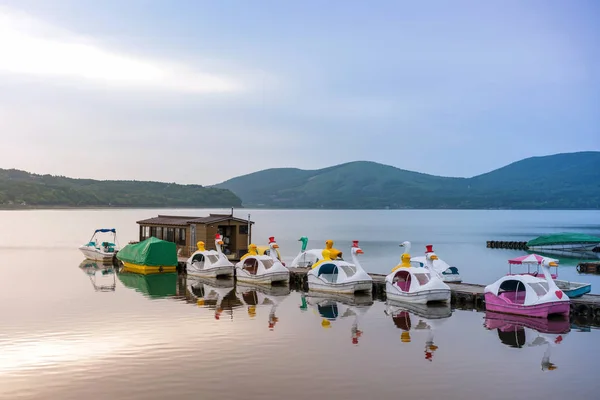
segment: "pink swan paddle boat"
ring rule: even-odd
[[[557,314],[568,316],[570,311],[570,298],[556,285],[548,268],[548,266],[557,266],[556,260],[543,258],[539,264],[543,272],[543,278],[526,274],[518,275],[508,274],[495,282],[485,287],[484,291],[486,310],[504,313],[523,315],[533,317],[546,318],[550,315]],[[509,264],[519,264],[518,259],[509,260]],[[534,256],[541,257],[536,255],[529,255],[528,257]]]

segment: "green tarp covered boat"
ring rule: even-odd
[[[544,235],[527,242],[527,247],[533,251],[544,251],[551,250],[576,252],[595,251],[600,250],[600,237],[578,233],[558,233],[556,234]]]
[[[125,268],[129,271],[144,274],[150,273],[171,272],[175,272],[178,263],[176,243],[161,240],[154,237],[149,238],[136,244],[128,244],[116,254],[117,259],[123,262]]]

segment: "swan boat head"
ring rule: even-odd
[[[425,255],[427,259],[427,260],[434,261],[432,260],[436,260],[440,259],[438,257],[433,250],[432,245],[426,245],[426,250]]]
[[[404,247],[404,253],[405,253],[409,254],[411,249],[411,242],[409,241],[405,241],[400,244],[400,247]]]
[[[215,236],[215,245],[216,251],[220,254],[218,255],[222,255],[222,249],[221,247],[224,243],[220,234],[218,232]]]
[[[241,257],[240,260],[242,260],[250,256],[257,256],[258,254],[258,248],[256,244],[250,244],[248,248],[248,252]]]
[[[298,241],[302,242],[301,252],[305,252],[307,248],[308,240],[308,239],[305,235],[298,240]]]
[[[333,244],[334,244],[333,240],[326,240],[325,245],[326,243],[326,250],[329,250],[329,254],[331,258],[332,259],[342,259],[342,252],[337,249],[333,248]]]

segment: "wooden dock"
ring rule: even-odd
[[[485,285],[480,284],[462,283],[448,283],[451,289],[451,302],[454,307],[461,309],[474,309],[480,311],[485,310],[484,291]],[[591,325],[600,325],[600,295],[586,294],[581,297],[571,299],[571,315],[579,319],[581,323]],[[310,268],[289,268],[290,272],[290,288],[293,290],[304,291],[308,291],[307,274]],[[386,301],[385,280],[386,275],[369,273],[373,280],[373,286],[372,290],[373,300]],[[180,256],[179,261],[178,271],[185,274],[185,261],[187,260]]]
[[[452,304],[460,308],[485,310],[484,291],[485,285],[480,284],[460,283],[448,283],[451,289],[451,300]],[[588,320],[597,324],[600,323],[600,295],[586,294],[581,297],[571,299],[571,314]],[[307,276],[308,268],[290,268],[290,283],[293,288],[304,291],[308,291]],[[385,301],[386,297],[385,286],[385,275],[381,274],[369,274],[373,279],[373,295],[374,299]]]

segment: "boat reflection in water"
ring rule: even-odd
[[[231,295],[234,289],[234,282],[233,278],[218,279],[216,278],[201,277],[188,275],[186,279],[186,298],[193,300],[197,305],[215,310],[215,319],[220,319],[223,309],[224,301],[227,302],[226,308],[232,309],[231,298],[235,299],[235,295]]]
[[[288,285],[276,285],[268,286],[246,282],[242,282],[236,281],[235,294],[240,301],[246,308],[249,317],[252,318],[256,317],[257,307],[266,306],[270,306],[268,325],[269,329],[273,330],[278,320],[276,313],[277,306],[291,293]]]
[[[152,274],[141,274],[130,272],[123,268],[118,273],[118,278],[125,287],[133,289],[147,297],[153,299],[169,297],[177,296],[177,280],[178,274],[175,272]]]
[[[416,304],[387,300],[386,305],[385,314],[391,316],[396,327],[402,330],[401,337],[401,342],[406,343],[411,342],[410,330],[419,332],[426,331],[427,335],[425,342],[425,359],[431,362],[433,359],[433,354],[438,348],[434,342],[434,331],[439,329],[451,316],[452,312],[450,304],[446,303],[434,305]]]
[[[362,331],[358,329],[359,318],[363,317],[373,305],[373,300],[371,294],[342,294],[314,292],[310,292],[307,294],[302,294],[301,299],[302,303],[300,307],[301,311],[306,311],[309,307],[313,309],[314,313],[322,317],[321,326],[326,329],[331,327],[331,322],[344,318],[353,318],[353,322],[351,328],[351,340],[354,345],[358,344],[359,339],[362,335]]]
[[[516,348],[546,346],[546,349],[542,357],[541,368],[543,371],[557,369],[556,365],[550,362],[550,358],[551,348],[561,343],[565,335],[570,332],[570,321],[566,318],[543,319],[507,314],[502,314],[494,312],[486,311],[485,321],[484,326],[489,330],[497,329],[498,336],[501,342],[510,347]]]
[[[99,261],[94,261],[86,259],[78,266],[89,278],[93,286],[95,291],[108,292],[115,291],[116,287],[116,277],[115,279],[116,272],[112,263]]]

